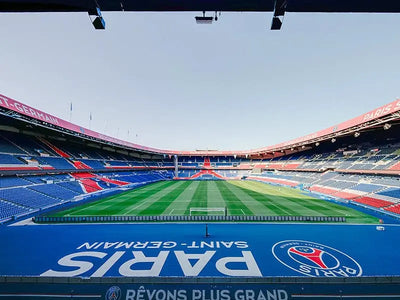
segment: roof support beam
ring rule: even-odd
[[[283,17],[284,17],[287,5],[287,0],[277,0],[275,1],[274,10],[274,15],[273,17],[271,26],[271,30],[280,30],[282,25]]]
[[[97,2],[97,1],[95,2],[95,6],[94,8],[89,10],[88,13],[93,25],[96,30],[104,30],[105,28],[105,21],[103,17],[102,16],[100,8]]]

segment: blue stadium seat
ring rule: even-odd
[[[12,176],[8,177],[0,177],[0,188],[11,187],[21,186],[25,186],[31,184],[31,182],[20,177],[15,176]]]
[[[10,154],[0,154],[0,164],[14,164],[19,165],[17,164],[24,165],[25,165],[24,162],[21,161],[12,155]]]
[[[35,185],[28,188],[31,189],[46,195],[50,197],[55,198],[62,200],[67,200],[71,199],[77,195],[78,195],[78,193],[68,189],[63,188],[60,186],[56,184],[45,184],[41,185]]]
[[[42,208],[54,205],[60,202],[61,200],[50,197],[39,192],[34,191],[30,189],[22,187],[23,188],[18,188],[0,189],[0,199],[1,199],[23,206],[27,208]]]
[[[378,193],[378,194],[387,196],[395,198],[400,198],[400,189],[398,188],[392,188],[387,190],[386,190]]]
[[[4,221],[3,220],[29,212],[29,208],[22,207],[12,203],[0,200],[0,221]]]
[[[74,166],[65,159],[60,157],[36,157],[37,160],[43,165],[49,165],[57,169],[63,170],[64,169],[75,169]]]

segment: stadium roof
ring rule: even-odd
[[[274,11],[275,3],[280,4],[285,7],[285,11],[292,12],[400,12],[400,2],[396,0],[376,1],[356,0],[336,1],[301,0],[289,1],[277,1],[273,0],[261,1],[250,0],[240,1],[229,1],[225,0],[213,1],[208,0],[202,1],[185,1],[181,0],[163,1],[159,0],[147,1],[119,0],[95,0],[89,1],[73,0],[0,0],[0,11],[5,12],[54,12],[58,11],[67,12],[86,12],[97,6],[103,11],[208,11]]]
[[[188,1],[178,0],[164,1],[160,0],[144,1],[122,0],[90,0],[86,1],[76,0],[0,0],[0,12],[88,12],[96,29],[105,29],[105,22],[100,11],[203,11],[203,16],[197,16],[195,20],[199,23],[211,23],[214,18],[210,16],[205,16],[205,11],[234,11],[241,12],[245,11],[258,12],[264,12],[269,11],[274,12],[271,27],[272,30],[280,30],[285,12],[369,12],[367,13],[380,12],[393,13],[400,12],[400,4],[398,0],[375,1],[356,0],[338,1],[298,0],[293,1],[281,0],[273,0],[261,1],[253,0],[231,1],[225,0],[213,1],[209,0],[199,1]]]
[[[41,125],[48,128],[60,130],[70,134],[91,140],[98,141],[136,151],[153,154],[166,155],[199,156],[227,156],[270,157],[279,156],[309,149],[321,142],[334,139],[351,134],[379,126],[386,129],[390,128],[392,122],[396,122],[400,121],[400,99],[394,101],[350,120],[302,137],[275,145],[265,147],[256,149],[235,151],[200,150],[196,151],[185,151],[158,149],[120,140],[74,124],[36,109],[10,98],[0,94],[0,103],[1,113],[10,117]]]

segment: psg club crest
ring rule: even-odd
[[[352,257],[334,248],[308,241],[291,240],[287,240],[276,243],[271,250],[277,260],[287,267],[302,274],[312,277],[357,277],[362,275],[362,268]]]
[[[113,286],[108,289],[108,290],[105,297],[106,300],[119,300],[121,295],[121,291],[119,287],[117,286]]]

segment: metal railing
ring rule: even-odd
[[[324,222],[341,223],[346,222],[346,217],[313,216],[233,216],[204,215],[200,216],[179,216],[162,215],[158,216],[72,216],[64,217],[38,216],[32,219],[37,223],[103,223],[148,222]]]

